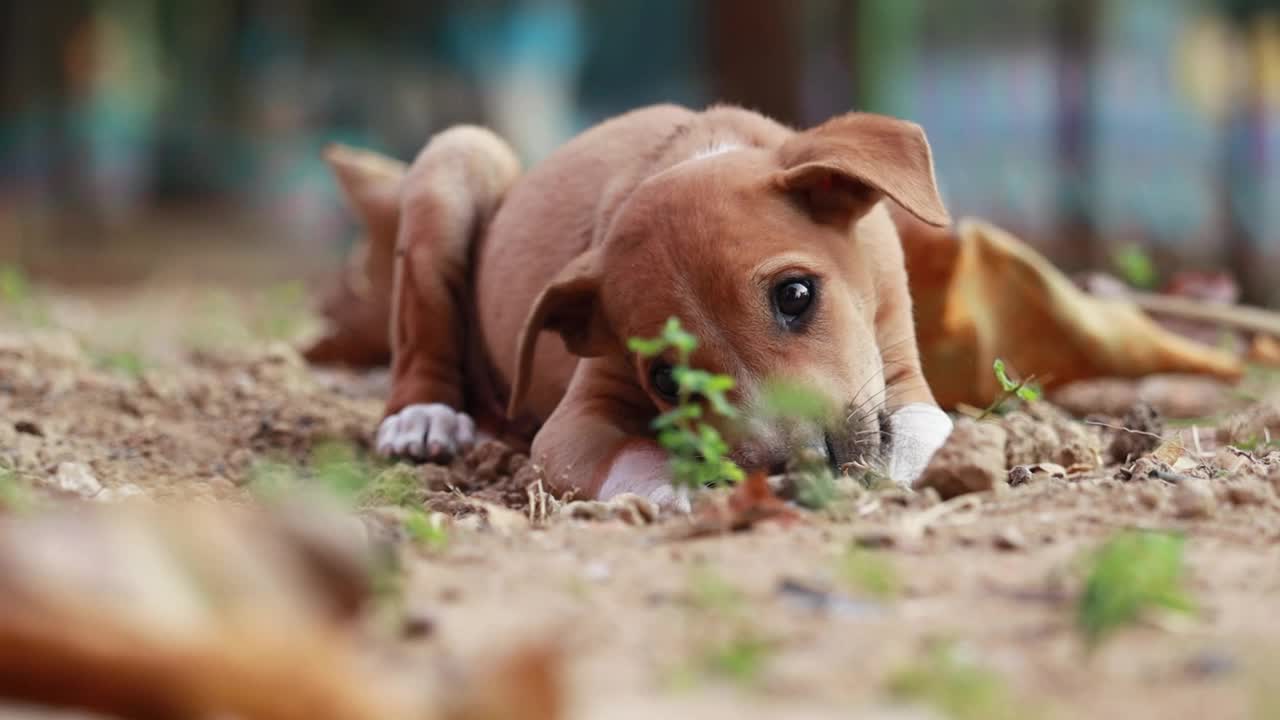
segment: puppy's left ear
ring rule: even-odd
[[[394,234],[400,211],[400,190],[408,167],[402,162],[375,152],[335,143],[325,147],[323,157],[338,181],[346,200],[351,208],[371,230]]]
[[[938,193],[930,149],[923,129],[917,124],[884,116],[864,113],[851,113],[833,119],[813,129],[796,134],[779,148],[779,160],[783,168],[775,180],[783,190],[799,197],[818,222],[846,226],[860,218],[886,195],[923,222],[936,226],[950,225],[950,217]]]
[[[508,418],[515,418],[522,407],[532,373],[532,367],[538,338],[542,331],[550,330],[559,334],[569,352],[580,357],[596,357],[607,353],[618,343],[599,302],[602,277],[599,250],[588,250],[566,265],[536,299],[521,331],[517,345],[517,362],[507,412]]]

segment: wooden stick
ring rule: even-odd
[[[1258,307],[1220,304],[1176,296],[1150,293],[1133,293],[1129,296],[1137,306],[1146,312],[1165,316],[1214,323],[1240,330],[1280,337],[1280,313]]]

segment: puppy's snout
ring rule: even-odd
[[[855,468],[863,468],[878,458],[883,440],[884,424],[879,414],[872,414],[865,417],[851,419],[842,427],[828,434],[827,439],[827,447],[833,467],[839,472]]]
[[[816,465],[834,466],[831,442],[821,427],[811,423],[788,423],[784,424],[758,424],[751,435],[740,443],[733,459],[746,469],[765,469],[772,475],[783,474],[801,467],[812,467]]]

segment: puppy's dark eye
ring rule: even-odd
[[[650,367],[650,381],[654,391],[664,399],[670,402],[677,402],[679,395],[679,386],[674,376],[672,366],[664,362],[657,362]]]
[[[811,307],[815,294],[813,281],[806,278],[792,278],[779,283],[774,290],[774,304],[782,318],[788,324],[805,314]]]

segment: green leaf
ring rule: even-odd
[[[722,393],[717,392],[706,394],[707,399],[714,411],[722,417],[731,418],[737,417],[738,413],[737,409],[727,400]]]
[[[1012,392],[1018,387],[1018,383],[1010,378],[1007,372],[1005,362],[1000,358],[996,358],[993,363],[993,370],[996,377],[1005,392]]]
[[[419,510],[411,510],[403,521],[403,527],[410,538],[419,545],[431,550],[443,550],[448,544],[448,532],[442,524],[436,523],[423,512]]]
[[[1042,394],[1039,388],[1025,384],[1017,389],[1016,393],[1019,398],[1027,402],[1034,402],[1039,400]]]
[[[660,415],[653,421],[652,426],[655,430],[677,426],[681,422],[687,420],[699,420],[702,416],[702,409],[700,405],[694,404],[682,404],[675,407]]]
[[[628,349],[646,358],[659,355],[669,347],[668,343],[662,338],[649,339],[639,338],[630,338],[628,341]]]
[[[683,393],[690,394],[703,393],[711,377],[707,371],[680,366],[673,368],[672,375]]]
[[[1131,286],[1141,289],[1152,289],[1158,284],[1158,272],[1150,256],[1141,246],[1130,244],[1118,249],[1113,255],[1112,260],[1119,273]]]
[[[745,473],[738,465],[728,458],[723,458],[720,463],[719,474],[724,480],[734,484],[742,482],[745,478]]]
[[[678,318],[670,317],[663,329],[662,338],[681,353],[685,358],[697,348],[698,344],[697,338],[683,329]]]

